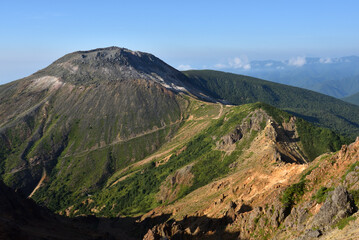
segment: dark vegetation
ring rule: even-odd
[[[337,224],[335,224],[335,228],[336,227],[341,230],[345,228],[351,221],[355,221],[357,218],[357,216],[348,216],[350,217],[343,218],[339,220]]]
[[[316,200],[317,203],[321,203],[325,201],[328,195],[328,193],[334,190],[334,187],[326,188],[328,187],[321,187],[315,194],[312,198],[315,200]]]
[[[284,190],[280,199],[284,207],[290,209],[299,201],[304,194],[306,190],[306,185],[305,180],[302,180],[297,183],[293,184]]]
[[[310,161],[314,160],[318,155],[328,152],[333,152],[339,150],[343,144],[348,144],[352,141],[350,138],[344,137],[337,134],[329,129],[321,128],[299,118],[296,123],[298,133],[306,155]]]
[[[311,91],[299,88],[271,82],[251,77],[240,75],[208,70],[199,70],[197,71],[189,71],[183,72],[189,77],[192,84],[214,98],[224,99],[233,104],[241,104],[258,102],[258,101],[266,103],[291,113],[313,123],[333,130],[337,132],[353,138],[359,135],[359,107],[344,102],[335,98]]]
[[[308,169],[301,175],[300,180],[296,183],[291,185],[284,190],[280,198],[280,200],[284,207],[289,210],[296,204],[300,201],[302,197],[307,190],[306,181],[307,183],[306,177],[311,174],[312,171],[318,167],[318,165],[315,165]]]

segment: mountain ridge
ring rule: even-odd
[[[242,75],[211,70],[190,70],[184,72],[191,80],[192,84],[206,92],[210,96],[221,99],[225,99],[233,104],[240,104],[251,103],[259,101],[264,102],[294,114],[316,124],[332,129],[342,134],[349,136],[354,139],[359,135],[359,108],[353,105],[323,94],[317,93],[313,91],[272,82]]]
[[[246,200],[254,196],[250,175],[257,176],[261,185],[257,188],[273,190],[266,195],[276,197],[278,203],[275,208],[278,214],[291,208],[298,202],[290,198],[282,207],[277,197],[289,186],[285,185],[274,188],[275,182],[265,185],[272,171],[281,173],[275,179],[284,183],[288,176],[296,176],[323,153],[337,151],[350,140],[330,130],[313,125],[300,117],[259,101],[277,104],[283,109],[289,111],[286,101],[294,101],[297,96],[302,103],[296,107],[305,111],[307,102],[314,99],[320,108],[327,98],[315,93],[244,76],[207,71],[198,71],[192,74],[179,72],[158,59],[149,54],[135,52],[115,47],[69,54],[42,70],[26,78],[0,87],[0,119],[2,123],[0,133],[0,176],[5,183],[58,213],[69,216],[94,215],[98,217],[129,217],[151,222],[153,210],[165,209],[197,194],[197,190],[205,188],[230,191],[240,194],[242,190],[229,188],[242,177],[245,182],[244,190],[248,192]],[[226,200],[225,195],[216,203],[215,214],[191,219],[208,224],[212,221],[229,223],[235,219],[233,214],[223,217],[217,207]],[[235,205],[242,206],[239,210],[256,218],[263,210],[251,208],[262,199],[254,199],[250,202]],[[225,233],[234,238],[243,231],[210,228],[218,234]],[[158,216],[161,223],[168,220],[170,214],[163,212],[163,217]],[[173,215],[184,216],[183,208],[175,209]],[[214,184],[224,179],[233,179],[232,183]],[[342,110],[333,108],[333,114],[340,114]],[[180,91],[173,86],[184,86],[185,90]],[[223,102],[233,102],[239,106],[222,104]],[[136,218],[147,213],[151,215],[149,220],[145,214],[141,219]],[[153,226],[147,225],[155,233],[159,233]],[[201,212],[187,211],[194,216]],[[287,183],[298,184],[292,178]],[[301,101],[309,96],[309,101]]]
[[[357,93],[356,93],[347,97],[346,97],[341,100],[357,105],[359,105],[359,92]]]

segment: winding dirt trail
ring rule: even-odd
[[[122,173],[128,170],[129,170],[129,168],[137,167],[145,164],[151,161],[155,158],[158,158],[169,153],[177,147],[178,146],[175,146],[165,151],[148,157],[129,166],[120,171],[120,173]],[[139,171],[135,171],[135,172],[130,173],[120,178],[110,185],[109,187],[111,187],[124,180],[128,177]]]
[[[223,108],[224,110],[223,104],[219,103],[220,107],[220,110],[218,116],[217,116],[212,119],[219,119],[223,114]]]
[[[47,175],[46,172],[45,168],[43,168],[43,171],[42,176],[38,184],[37,185],[28,197],[29,198],[31,198],[37,190],[38,190],[45,179]]]
[[[97,150],[103,149],[120,143],[130,141],[130,140],[145,136],[159,131],[173,126],[178,124],[183,120],[177,120],[177,121],[170,124],[166,125],[165,126],[150,130],[144,132],[131,137],[125,138],[127,139],[118,139],[104,146],[100,146],[96,147],[86,150],[72,154],[67,154],[63,157],[65,158],[68,157],[83,156],[90,152]]]

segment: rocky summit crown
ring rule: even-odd
[[[86,51],[79,51],[65,55],[46,68],[32,75],[37,78],[47,76],[57,77],[63,82],[67,82],[78,85],[99,84],[103,82],[114,81],[123,81],[144,80],[158,83],[167,88],[177,91],[186,91],[185,83],[186,77],[180,72],[167,64],[158,58],[151,54],[117,47],[109,47],[107,48],[102,48]]]

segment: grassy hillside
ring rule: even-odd
[[[67,176],[77,184],[75,188],[96,188],[106,176],[112,172],[124,167],[130,162],[137,161],[152,153],[171,137],[180,124],[182,112],[186,102],[175,94],[160,87],[156,84],[137,82],[128,82],[104,83],[100,85],[76,86],[68,84],[58,89],[31,92],[32,99],[27,98],[28,90],[34,86],[30,79],[19,83],[15,89],[13,82],[0,89],[0,96],[8,96],[7,88],[14,88],[15,93],[7,99],[6,103],[0,103],[0,109],[4,109],[8,114],[0,114],[2,125],[0,131],[0,174],[5,183],[15,188],[20,189],[27,195],[31,193],[39,181],[44,167],[48,175],[56,165],[61,163],[65,166],[75,166],[57,177]],[[93,180],[85,182],[78,168],[87,169]]]
[[[241,75],[208,70],[200,70],[198,71],[188,71],[184,72],[191,80],[192,84],[214,97],[226,100],[233,104],[241,104],[257,102],[257,101],[264,102],[301,117],[313,123],[326,127],[353,138],[359,135],[359,107],[350,104],[334,98],[308,90],[275,83],[259,79]]]
[[[290,115],[273,107],[262,103],[250,104],[234,107],[227,107],[221,110],[217,108],[218,104],[203,103],[193,100],[189,109],[187,120],[178,131],[178,135],[184,134],[188,136],[179,140],[174,136],[175,140],[166,144],[159,150],[160,154],[148,161],[143,161],[143,164],[135,164],[114,173],[100,191],[93,191],[89,190],[82,195],[77,192],[70,191],[78,183],[58,172],[66,166],[59,165],[51,175],[58,176],[55,181],[37,192],[34,197],[38,201],[44,203],[54,211],[63,211],[71,205],[75,205],[67,210],[70,215],[87,214],[95,214],[99,216],[139,215],[161,205],[166,205],[215,180],[235,171],[234,166],[252,155],[247,151],[256,137],[266,127],[267,121],[266,117],[253,120],[253,117],[259,109],[265,111],[268,116],[280,125],[290,119]],[[301,148],[308,162],[324,152],[337,151],[346,140],[327,130],[316,127],[311,124],[299,119],[297,129],[300,134]],[[234,148],[230,151],[221,149],[218,145],[228,135],[241,125],[251,124],[258,120],[258,129],[250,127],[240,140],[234,144]],[[178,173],[185,174],[185,182],[175,182],[169,179],[177,179]],[[201,124],[205,126],[202,130],[193,131]],[[191,128],[192,124],[198,126]]]

